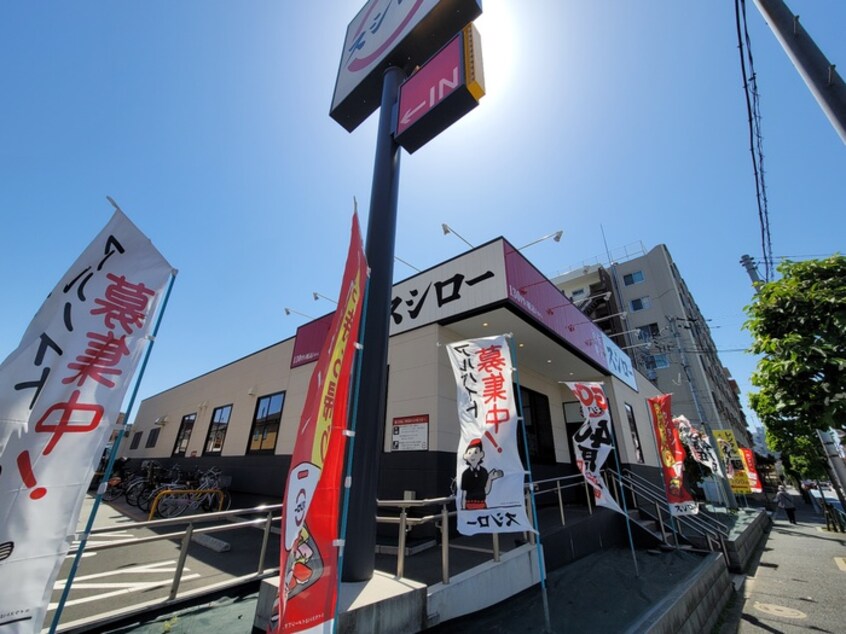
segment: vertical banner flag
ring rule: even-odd
[[[0,365],[0,633],[9,634],[40,632],[52,589],[75,532],[82,503],[96,467],[117,420],[121,404],[146,344],[146,338],[173,268],[124,214],[118,210],[46,299],[25,332],[18,348]]]
[[[601,470],[613,448],[610,414],[602,383],[588,383],[568,382],[567,384],[579,401],[585,421],[572,438],[577,465],[584,478],[592,487],[596,504],[621,513],[623,512],[606,487],[601,474]]]
[[[685,452],[679,436],[679,430],[674,421],[671,414],[671,395],[667,394],[647,399],[652,417],[664,479],[671,516],[698,514],[698,506],[684,485],[683,479]]]
[[[732,430],[714,430],[713,433],[716,440],[726,468],[731,490],[734,493],[747,494],[752,493],[749,480],[745,470],[743,459],[739,447]]]
[[[707,435],[701,433],[684,415],[679,415],[672,419],[678,430],[682,442],[688,449],[693,459],[697,462],[709,468],[713,474],[723,476],[716,453]]]
[[[457,528],[463,534],[534,531],[526,513],[523,494],[525,470],[519,456],[517,441],[518,418],[516,412],[512,379],[513,370],[508,344],[504,335],[450,343],[447,350],[457,384],[457,402],[460,427],[460,438],[457,454],[456,485]]]
[[[750,488],[753,493],[760,493],[763,491],[761,482],[757,472],[756,463],[753,450],[749,448],[739,447],[740,452],[744,463],[744,468],[749,482]]]
[[[337,596],[340,501],[351,375],[368,271],[356,213],[353,218],[351,239],[337,308],[330,329],[311,377],[299,425],[284,494],[278,611],[271,623],[272,632],[332,632]]]

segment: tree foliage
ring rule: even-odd
[[[750,403],[767,429],[768,440],[772,449],[788,454],[793,469],[809,476],[819,475],[820,461],[815,429],[842,428],[846,420],[846,257],[838,255],[823,259],[798,262],[786,261],[777,267],[781,279],[761,285],[751,305],[745,308],[749,318],[745,325],[754,338],[751,352],[762,355],[751,382],[760,390],[750,395]]]

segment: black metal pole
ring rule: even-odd
[[[371,272],[366,307],[367,318],[362,340],[363,345],[358,406],[355,416],[356,426],[347,529],[343,563],[342,580],[350,582],[365,581],[372,578],[375,564],[377,491],[386,409],[387,363],[399,181],[400,149],[393,137],[394,107],[398,97],[399,87],[406,75],[400,68],[390,67],[384,75],[365,250]]]

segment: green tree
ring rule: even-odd
[[[751,382],[760,390],[750,395],[750,403],[766,428],[771,448],[786,454],[794,471],[809,477],[819,477],[825,472],[815,429],[842,428],[846,422],[846,257],[836,255],[825,259],[797,262],[785,261],[777,267],[781,279],[761,285],[751,305],[745,308],[749,318],[745,325],[754,338],[751,352],[762,355]]]

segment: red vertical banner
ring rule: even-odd
[[[763,491],[761,482],[757,472],[753,449],[739,447],[740,452],[743,459],[746,473],[753,493],[760,493]]]
[[[357,215],[353,215],[351,238],[337,310],[312,375],[301,417],[284,494],[280,564],[279,610],[271,625],[272,632],[332,632],[337,597],[340,500],[352,369],[367,276],[367,265],[363,249]]]
[[[698,513],[698,507],[691,495],[684,486],[683,477],[683,464],[686,454],[680,438],[677,424],[673,420],[671,410],[671,395],[662,395],[655,397],[649,398],[648,403],[652,418],[670,511],[672,515],[685,515]]]

